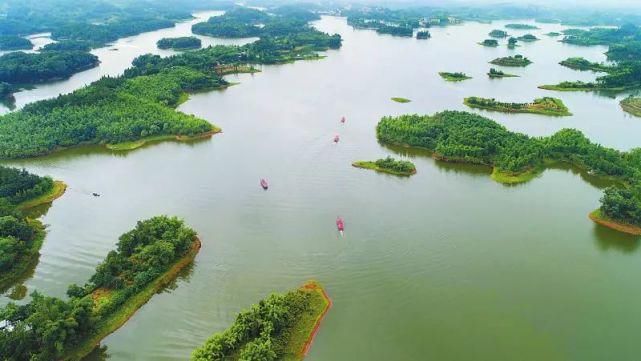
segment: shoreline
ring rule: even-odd
[[[572,114],[567,108],[563,111],[555,110],[537,109],[535,103],[531,103],[527,104],[527,107],[518,109],[502,108],[481,105],[470,102],[468,98],[465,98],[463,104],[471,108],[504,113],[536,114],[541,115],[560,117],[563,116],[571,116]]]
[[[119,152],[135,150],[145,146],[166,141],[170,141],[187,142],[202,139],[210,138],[214,135],[223,131],[219,128],[212,125],[213,129],[206,132],[190,136],[184,135],[164,135],[147,137],[132,141],[112,144],[105,144],[104,147],[109,150],[116,152]]]
[[[51,203],[62,196],[66,192],[67,186],[63,181],[54,181],[51,191],[36,198],[29,200],[23,202],[17,205],[18,210],[25,210],[36,207],[42,205]]]
[[[416,169],[412,172],[400,172],[379,167],[374,162],[366,161],[357,161],[352,163],[352,167],[363,169],[373,170],[377,172],[389,174],[398,176],[407,177],[416,174]]]
[[[325,302],[325,306],[323,310],[320,314],[316,319],[312,330],[304,344],[300,354],[302,360],[307,355],[320,328],[321,323],[324,318],[333,304],[332,300],[328,295],[323,287],[319,285],[316,281],[309,281],[301,287],[301,289],[310,290],[319,293]]]
[[[175,280],[183,269],[192,263],[202,246],[201,240],[196,236],[189,251],[186,255],[179,259],[166,271],[152,282],[144,289],[140,292],[132,296],[117,310],[99,323],[96,333],[91,337],[78,345],[73,349],[68,351],[62,359],[72,361],[80,360],[92,352],[95,348],[100,346],[101,341],[124,325],[143,306],[156,294],[163,288]]]
[[[611,229],[617,231],[636,236],[641,236],[641,227],[616,221],[607,217],[602,214],[600,209],[596,209],[587,216],[594,222],[600,225]]]

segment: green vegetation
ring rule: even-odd
[[[510,37],[508,40],[508,45],[507,45],[509,49],[513,49],[518,46],[517,43],[518,43],[518,39],[514,37]]]
[[[413,35],[413,29],[409,27],[381,25],[382,26],[380,26],[376,28],[376,32],[380,34],[388,34],[393,36],[406,37],[412,37]]]
[[[568,110],[561,100],[556,98],[546,97],[536,99],[531,103],[511,103],[499,102],[492,98],[492,99],[476,97],[469,97],[464,99],[464,104],[470,107],[488,110],[511,113],[529,113],[556,116],[567,116],[572,115]]]
[[[496,30],[492,30],[489,34],[490,37],[497,38],[504,38],[508,37],[508,33],[506,31],[502,30],[494,29]]]
[[[160,49],[166,49],[185,50],[196,49],[201,48],[202,44],[201,39],[191,36],[189,37],[165,38],[160,39],[157,43],[157,47]]]
[[[460,72],[453,72],[455,73],[447,72],[439,72],[439,75],[444,79],[448,81],[452,81],[454,82],[461,81],[469,79],[471,79],[471,77],[470,77],[464,73]]]
[[[590,142],[581,132],[571,129],[564,129],[549,137],[536,138],[509,131],[501,125],[487,118],[472,113],[453,111],[445,111],[432,116],[410,115],[403,115],[396,117],[383,117],[377,127],[377,137],[382,143],[423,148],[432,151],[435,158],[447,161],[480,164],[493,167],[492,178],[500,182],[512,183],[525,181],[534,177],[547,167],[560,163],[565,163],[592,175],[599,176],[618,182],[621,186],[608,188],[601,200],[601,211],[608,217],[620,223],[641,226],[641,189],[639,183],[641,176],[641,147],[628,152],[622,152]]]
[[[533,30],[540,29],[536,26],[527,24],[506,24],[505,27],[509,29],[526,30]]]
[[[194,351],[192,355],[191,361],[254,360],[268,361],[279,360],[302,360],[323,317],[331,305],[331,302],[320,285],[314,282],[309,282],[298,289],[284,294],[273,294],[238,315],[233,325],[225,331],[216,334],[206,341],[204,345]]]
[[[0,37],[0,50],[4,51],[11,50],[29,50],[33,48],[33,45],[30,40],[19,36],[13,35],[5,35]]]
[[[623,110],[629,113],[638,117],[641,117],[641,98],[637,97],[629,96],[621,101],[620,104]]]
[[[400,103],[407,103],[411,102],[411,100],[406,98],[398,97],[392,97],[391,100]]]
[[[37,260],[44,235],[44,227],[39,221],[28,218],[23,211],[41,204],[49,203],[64,193],[65,185],[60,182],[54,182],[51,178],[38,176],[19,169],[0,166],[0,291],[10,286],[24,274]]]
[[[369,161],[357,161],[352,164],[354,167],[374,170],[380,172],[401,176],[409,176],[415,174],[416,170],[415,166],[412,162],[400,160],[396,160],[389,156],[383,159],[379,159],[373,162]]]
[[[431,35],[429,31],[425,30],[422,30],[417,32],[416,37],[418,39],[427,39],[431,37]]]
[[[281,36],[267,37],[243,46],[217,46],[188,52],[164,58],[153,55],[144,55],[134,60],[132,68],[126,70],[124,75],[117,78],[104,78],[86,87],[54,99],[29,104],[21,110],[0,117],[0,158],[13,158],[37,156],[72,147],[93,144],[113,145],[127,142],[125,148],[144,140],[155,140],[171,138],[188,139],[218,131],[216,127],[201,119],[178,112],[174,109],[184,99],[187,92],[224,88],[229,85],[219,74],[218,69],[238,69],[252,69],[248,64],[274,64],[306,59],[316,59],[320,57],[316,52],[336,45],[336,37],[340,46],[340,36],[332,36],[313,30],[306,24],[299,24],[300,28]]]
[[[90,42],[78,40],[63,40],[58,42],[48,44],[44,46],[41,50],[41,52],[46,52],[53,51],[51,52],[60,51],[78,51],[87,52],[91,50],[92,45]]]
[[[65,300],[33,293],[31,302],[24,305],[9,304],[0,310],[6,326],[0,329],[0,341],[4,357],[10,360],[55,360],[80,359],[91,351],[102,339],[118,328],[140,307],[163,287],[177,276],[178,272],[192,261],[201,246],[195,232],[178,219],[162,216],[139,222],[134,229],[124,234],[119,238],[115,251],[110,252],[102,263],[97,266],[95,273],[84,286],[71,285],[67,292],[69,299]]]
[[[545,34],[546,36],[553,37],[557,37],[562,35],[561,33],[557,32],[549,32]]]
[[[489,63],[496,65],[512,67],[524,67],[529,65],[533,62],[528,59],[528,58],[521,55],[516,55],[494,59]]]
[[[624,43],[637,42],[641,40],[641,30],[638,26],[630,24],[626,24],[617,28],[592,28],[588,30],[578,29],[568,29],[563,31],[565,36],[561,41],[566,43],[585,46],[598,45],[610,45]]]
[[[0,81],[15,84],[36,83],[59,79],[67,78],[77,72],[97,66],[99,62],[96,56],[87,52],[75,51],[67,51],[63,52],[53,51],[45,51],[47,52],[35,53],[14,52],[2,55],[0,58]]]
[[[489,72],[486,74],[490,77],[488,78],[495,78],[514,77],[519,77],[518,75],[510,74],[504,72],[500,70],[494,69],[496,68],[491,68]]]
[[[486,39],[482,42],[478,44],[488,47],[496,47],[499,45],[497,40],[495,39]]]
[[[563,66],[567,67],[571,69],[583,71],[589,70],[597,72],[609,72],[613,70],[613,67],[599,63],[589,61],[584,58],[580,57],[572,57],[567,59],[560,62],[559,64]]]
[[[525,35],[518,37],[517,40],[525,42],[531,42],[539,40],[537,37],[531,34],[525,34]]]

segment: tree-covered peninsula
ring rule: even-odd
[[[307,283],[298,289],[282,294],[272,294],[249,309],[240,313],[230,328],[214,335],[192,354],[191,361],[256,360],[264,361],[287,360],[302,360],[310,347],[314,336],[324,316],[331,306],[331,301],[321,286],[317,283],[312,281]]]
[[[630,114],[634,115],[638,117],[641,117],[641,97],[637,97],[629,96],[621,101],[620,104],[623,110]]]
[[[510,113],[529,113],[554,116],[568,116],[572,115],[564,104],[560,99],[548,97],[538,98],[529,103],[500,102],[494,99],[475,97],[469,97],[464,99],[464,104],[470,107],[475,108],[494,111]]]
[[[496,30],[492,30],[488,35],[491,37],[496,38],[504,38],[508,37],[508,33],[506,31],[502,30],[494,29]]]
[[[514,77],[520,77],[517,75],[506,73],[500,70],[498,70],[494,68],[490,68],[489,72],[487,74],[489,78],[495,78]]]
[[[464,73],[460,72],[439,72],[440,76],[447,81],[457,82],[459,81],[463,81],[468,79],[472,79],[473,78]]]
[[[512,23],[514,24],[507,24],[506,23],[505,28],[519,30],[534,30],[539,29],[537,26],[526,24]]]
[[[606,72],[614,71],[614,67],[601,63],[591,62],[584,58],[580,57],[572,57],[559,62],[559,64],[565,67],[575,70],[583,71]]]
[[[19,169],[0,166],[0,290],[4,290],[22,277],[37,261],[44,236],[44,226],[37,219],[32,219],[26,215],[25,211],[36,206],[49,203],[63,194],[66,188],[63,183],[54,181],[48,177],[41,177]]]
[[[377,138],[384,144],[399,145],[422,148],[432,151],[435,158],[447,161],[486,165],[493,168],[492,179],[502,183],[517,183],[527,181],[537,176],[547,167],[562,163],[568,164],[586,173],[616,181],[621,186],[611,188],[605,193],[600,210],[615,223],[641,226],[641,206],[637,190],[641,177],[641,148],[634,149],[629,152],[623,152],[593,143],[579,131],[571,129],[564,129],[551,136],[539,138],[509,131],[501,125],[487,118],[471,113],[455,111],[447,111],[431,115],[403,115],[395,117],[383,117],[377,127]],[[629,192],[636,194],[634,200],[630,201]]]
[[[0,35],[0,51],[23,50],[29,50],[33,48],[33,43],[29,39],[22,37],[14,35]]]
[[[499,45],[497,40],[495,39],[486,39],[482,42],[478,44],[488,47],[496,47]]]
[[[357,168],[369,169],[374,170],[378,172],[391,174],[401,176],[408,176],[412,175],[416,173],[416,168],[414,164],[409,161],[397,160],[389,156],[388,157],[376,160],[377,161],[357,161],[351,164]]]
[[[495,59],[490,62],[491,64],[509,67],[524,67],[529,65],[533,62],[526,57],[519,55],[515,55],[513,56],[503,57]]]
[[[201,39],[191,36],[187,37],[165,38],[160,39],[157,43],[157,48],[161,49],[188,50],[199,49],[202,45]]]
[[[41,101],[27,105],[21,110],[0,117],[0,158],[32,157],[75,146],[126,143],[123,147],[117,145],[116,149],[128,149],[140,146],[147,141],[170,139],[186,140],[210,135],[220,130],[202,119],[176,111],[175,107],[185,99],[185,94],[194,91],[223,88],[229,85],[216,70],[226,66],[232,69],[246,69],[245,65],[286,63],[298,60],[320,58],[316,51],[321,51],[340,44],[340,35],[332,36],[310,28],[307,24],[299,24],[297,28],[278,36],[266,36],[253,43],[242,46],[216,46],[163,58],[152,55],[144,55],[134,60],[133,67],[117,78],[104,78],[86,87],[54,99]]]
[[[31,302],[23,305],[9,304],[0,310],[5,324],[0,329],[0,342],[5,359],[18,361],[39,360],[78,360],[90,353],[102,339],[120,327],[155,294],[175,279],[180,271],[190,264],[200,249],[200,243],[195,232],[178,219],[161,216],[138,222],[134,229],[122,235],[116,245],[116,249],[108,254],[103,262],[96,267],[96,271],[83,286],[70,285],[67,292],[68,299],[49,297],[34,291]]]
[[[13,84],[28,84],[39,83],[54,80],[67,78],[76,73],[99,65],[98,57],[87,52],[81,51],[45,51],[37,53],[12,52],[0,56],[0,81]]]

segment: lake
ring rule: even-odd
[[[229,76],[227,80],[240,83],[225,90],[194,94],[179,110],[210,120],[224,131],[209,140],[187,144],[167,142],[123,154],[91,150],[74,150],[51,156],[10,163],[66,182],[70,188],[43,216],[49,228],[34,275],[25,284],[48,295],[63,296],[69,283],[84,283],[115,244],[118,236],[132,228],[137,220],[160,214],[179,215],[199,233],[204,245],[193,266],[170,287],[138,311],[130,321],[104,341],[110,360],[183,360],[210,335],[231,325],[237,313],[272,292],[284,292],[314,278],[323,284],[334,302],[309,353],[308,360],[636,360],[641,351],[636,335],[641,319],[641,303],[639,239],[596,226],[586,215],[599,205],[599,183],[568,170],[554,169],[526,184],[506,187],[491,180],[489,168],[438,163],[424,153],[383,147],[375,139],[375,127],[381,116],[408,113],[428,114],[448,109],[468,110],[462,98],[475,95],[522,103],[544,95],[562,98],[574,116],[559,118],[528,114],[506,114],[477,111],[517,131],[540,137],[568,127],[579,129],[594,141],[623,151],[640,145],[641,121],[621,111],[617,99],[592,93],[559,93],[536,89],[537,85],[568,80],[592,80],[597,74],[566,69],[556,63],[570,56],[582,56],[594,61],[605,61],[605,47],[581,47],[564,44],[542,34],[564,27],[546,23],[533,33],[542,39],[509,51],[502,40],[498,49],[478,45],[492,29],[501,29],[506,22],[431,28],[431,40],[397,38],[348,27],[344,18],[326,17],[314,24],[323,31],[340,33],[345,40],[340,50],[326,52],[326,59],[260,67],[261,73]],[[117,51],[101,50],[101,66],[56,84],[42,86],[17,99],[20,104],[74,89],[105,74],[119,74],[133,58],[127,47],[158,53],[154,42],[179,27],[143,34],[116,42]],[[354,160],[373,160],[388,155],[413,160],[419,173],[410,178],[400,178],[351,167]],[[488,80],[489,60],[512,54],[524,54],[535,63],[525,68],[504,68],[522,77]],[[463,71],[474,78],[460,83],[444,82],[438,71]],[[336,233],[335,217],[345,218],[345,237]],[[260,189],[259,178],[269,179],[269,192]],[[397,96],[413,100],[405,105],[389,100]],[[519,36],[528,31],[508,30]],[[340,133],[340,143],[331,141]]]

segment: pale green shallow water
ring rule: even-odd
[[[194,95],[180,109],[212,121],[225,131],[209,140],[192,144],[162,143],[123,155],[83,151],[16,163],[40,174],[49,174],[70,184],[69,192],[52,206],[44,220],[50,226],[38,267],[26,286],[61,297],[69,283],[85,281],[116,242],[116,237],[132,227],[136,220],[163,213],[182,216],[202,236],[203,248],[190,272],[176,283],[177,287],[154,297],[125,326],[105,340],[111,360],[183,360],[210,335],[229,326],[238,312],[271,292],[293,289],[311,277],[323,283],[334,302],[307,360],[637,360],[641,350],[637,337],[641,301],[639,240],[595,226],[586,215],[597,206],[601,191],[568,170],[551,170],[525,185],[508,187],[492,182],[487,169],[438,163],[423,154],[406,154],[417,166],[418,174],[406,180],[350,167],[353,160],[378,158],[395,152],[376,143],[374,126],[382,115],[461,109],[464,96],[491,96],[503,100],[526,101],[545,94],[562,98],[575,116],[562,118],[486,113],[512,130],[545,136],[565,127],[576,127],[600,143],[624,150],[640,145],[641,121],[620,111],[617,100],[588,93],[553,93],[536,89],[536,85],[570,79],[592,79],[595,74],[575,72],[555,64],[572,55],[603,61],[603,47],[578,47],[561,44],[541,34],[561,27],[541,24],[540,42],[524,45],[516,50],[535,61],[525,69],[506,69],[523,77],[491,81],[484,75],[489,69],[488,60],[515,52],[504,47],[493,49],[475,44],[500,25],[471,24],[432,30],[431,40],[400,39],[348,28],[344,19],[328,17],[316,24],[322,30],[341,33],[345,40],[342,50],[328,52],[326,60],[262,67],[262,73],[229,77],[241,84],[222,91]],[[461,83],[444,82],[437,71],[464,71],[475,78]],[[337,214],[346,219],[345,238],[337,236],[334,223]],[[269,178],[271,189],[263,193],[258,184],[260,176]],[[413,100],[401,105],[388,99],[396,95]],[[342,138],[337,146],[331,142],[337,132]],[[95,191],[103,195],[98,199],[88,195]],[[338,123],[344,114],[348,123]]]

